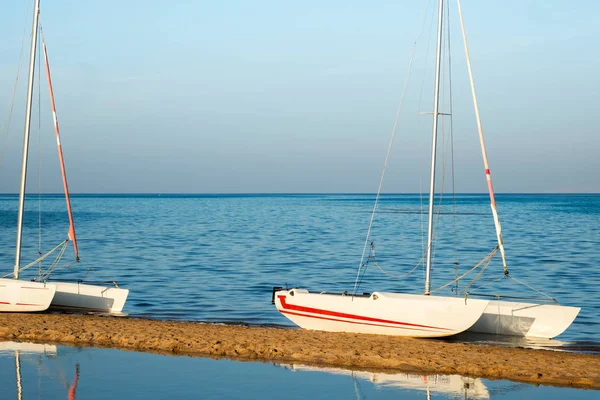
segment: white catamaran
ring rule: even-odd
[[[502,300],[510,297],[494,295],[495,300],[475,299],[471,294],[464,297],[431,295],[431,268],[433,241],[433,230],[438,122],[440,115],[440,77],[443,28],[444,0],[438,0],[437,42],[433,112],[433,122],[427,238],[425,285],[423,294],[413,294],[378,292],[361,295],[356,295],[356,283],[354,293],[332,294],[321,292],[311,292],[301,288],[285,289],[278,287],[273,288],[273,300],[278,311],[302,328],[314,330],[368,333],[417,337],[441,337],[453,335],[467,330],[487,333],[552,338],[558,335],[570,326],[580,309],[552,304],[527,303]],[[460,2],[457,0],[481,148],[498,243],[497,248],[488,255],[487,260],[499,249],[503,260],[505,275],[508,276],[505,252],[483,137],[471,68]],[[371,225],[381,190],[382,175],[371,220]],[[366,250],[370,237],[370,225],[364,248]],[[364,264],[361,258],[359,273]],[[387,152],[390,156],[391,141]],[[387,166],[387,157],[384,172]]]
[[[45,42],[43,45],[50,98],[54,120],[54,124],[66,203],[70,224],[67,239],[50,251],[25,267],[21,267],[21,247],[27,167],[29,147],[31,112],[36,51],[39,26],[39,0],[35,0],[29,68],[29,75],[21,175],[17,231],[16,254],[13,274],[13,280],[6,277],[0,279],[0,311],[24,312],[29,311],[43,311],[49,308],[62,310],[89,311],[121,313],[128,295],[128,290],[120,288],[115,285],[109,286],[86,284],[79,280],[71,282],[59,281],[49,283],[48,280],[52,271],[48,271],[35,279],[40,282],[19,280],[19,275],[22,270],[28,268],[44,259],[51,253],[58,249],[63,248],[71,241],[74,249],[76,260],[79,261],[79,256],[62,151],[46,47]]]

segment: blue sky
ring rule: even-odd
[[[430,18],[435,7],[431,0],[405,1],[199,1],[99,1],[41,0],[41,19],[48,48],[71,192],[233,193],[238,192],[376,192],[414,40],[421,30],[399,128],[384,187],[386,192],[417,192],[428,183],[431,116],[418,114],[432,110],[434,34]],[[600,93],[599,3],[595,1],[487,1],[463,0],[462,4],[494,184],[497,192],[599,192],[600,142],[596,94]],[[456,179],[458,192],[485,192],[486,188],[454,0],[450,0],[450,12]],[[6,123],[24,29],[29,33],[31,0],[4,1],[0,21],[0,123]],[[45,78],[42,74],[40,108],[36,97],[28,189],[38,191],[38,160],[42,158],[43,192],[59,192],[61,188]],[[17,192],[23,126],[25,73],[23,69],[0,175],[0,192]],[[449,176],[447,132],[445,173]]]

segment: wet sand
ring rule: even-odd
[[[293,362],[313,365],[343,367],[348,369],[449,374],[457,374],[494,379],[505,379],[536,384],[600,389],[600,355],[580,354],[542,350],[475,345],[398,337],[308,331],[299,329],[288,329],[149,320],[124,317],[105,317],[84,315],[0,313],[0,340],[9,340],[58,343],[75,346],[92,346],[196,356],[222,357],[271,362]]]

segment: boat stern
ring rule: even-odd
[[[55,284],[57,288],[56,293],[51,304],[52,309],[65,311],[86,312],[107,312],[113,314],[120,314],[124,306],[130,290],[116,287],[111,287],[78,283],[61,282],[57,281]]]
[[[49,283],[28,281],[2,278],[0,278],[0,312],[35,312],[44,311],[48,309],[56,293],[56,285]]]

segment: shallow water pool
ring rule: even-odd
[[[95,348],[78,348],[43,344],[0,342],[0,385],[3,399],[132,399],[266,399],[270,398],[299,399],[501,399],[597,399],[600,391],[537,386],[505,381],[498,381],[454,375],[427,375],[355,371],[332,368],[319,368],[297,364],[280,364],[172,356]]]

